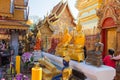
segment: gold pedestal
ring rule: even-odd
[[[85,61],[85,62],[95,66],[100,67],[102,64],[102,55],[100,54],[98,54],[93,50],[89,51],[88,51],[86,60]]]
[[[74,45],[69,45],[68,50],[68,55],[69,55],[71,59],[79,61],[83,61],[84,59],[84,51],[82,46],[78,45],[72,46]]]
[[[43,80],[50,80],[56,75],[60,73],[60,70],[59,70],[51,63],[45,60],[39,60],[39,62],[43,70],[42,73],[44,74],[42,74],[43,76]]]
[[[57,51],[56,52],[55,55],[63,57],[67,55],[66,54],[67,48],[59,48],[55,50]]]
[[[77,53],[73,52],[75,53],[70,53],[69,55],[71,59],[79,61],[83,61],[84,59],[84,52],[78,53]]]

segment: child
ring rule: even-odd
[[[108,66],[110,66],[114,68],[115,68],[115,61],[110,58],[112,58],[114,54],[114,50],[113,49],[109,49],[108,51],[109,55],[105,56],[104,60],[103,58],[103,63]]]

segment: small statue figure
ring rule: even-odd
[[[41,50],[41,34],[40,30],[39,30],[36,37],[36,42],[34,48],[34,50]]]
[[[97,54],[101,54],[103,51],[103,43],[100,42],[100,34],[97,34],[97,36],[95,46],[95,53]]]
[[[62,80],[60,79],[65,80],[69,80],[70,77],[72,73],[72,70],[69,66],[70,57],[69,56],[65,56],[63,60],[63,63],[64,67],[62,68],[62,72],[56,76],[51,79],[54,80]]]
[[[91,50],[87,52],[86,64],[88,62],[89,63],[96,66],[100,67],[102,64],[102,58],[103,46],[104,46],[103,43],[100,42],[100,34],[97,34],[95,46],[94,50]]]

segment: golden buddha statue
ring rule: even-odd
[[[56,53],[54,54],[61,56],[65,56],[66,55],[67,47],[72,38],[70,34],[69,33],[67,28],[65,28],[64,31],[64,33],[61,33],[64,35],[60,36],[60,41],[57,46],[56,49]]]
[[[34,50],[41,50],[41,34],[40,30],[39,30],[36,36],[36,40],[34,48]]]
[[[72,59],[80,61],[84,60],[84,50],[83,50],[85,42],[85,36],[83,32],[82,31],[82,27],[79,23],[76,28],[77,29],[74,29],[72,33],[73,33],[72,37],[72,41],[70,45],[69,43],[68,50],[69,55],[71,58]]]

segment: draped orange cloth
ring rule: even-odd
[[[36,37],[36,42],[34,48],[34,50],[41,50],[41,35],[40,30],[39,30]]]
[[[34,47],[34,50],[41,50],[41,40],[38,38],[36,41],[36,43]]]

